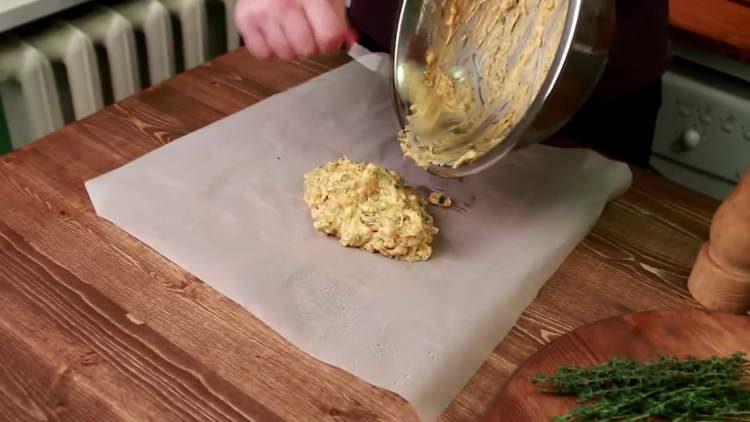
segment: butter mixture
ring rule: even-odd
[[[405,184],[401,177],[394,172],[371,164],[353,162],[345,157],[308,172],[304,178],[304,199],[311,211],[314,226],[317,230],[339,238],[342,246],[359,248],[389,257],[411,262],[428,260],[432,253],[431,243],[438,231],[433,218],[425,209],[426,202],[415,190]]]
[[[403,152],[421,166],[437,165],[457,167],[471,162],[501,143],[521,120],[539,91],[553,62],[561,37],[567,10],[567,0],[436,0],[431,3],[436,9],[431,15],[438,16],[438,29],[430,40],[431,45],[425,56],[425,68],[411,62],[404,70],[402,77],[409,81],[410,92],[406,93],[412,105],[406,128],[400,136]]]
[[[442,192],[437,191],[431,192],[427,198],[427,202],[433,205],[438,206],[444,208],[450,208],[452,205],[452,200],[449,196]]]

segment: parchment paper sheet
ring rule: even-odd
[[[435,420],[462,389],[548,279],[592,227],[606,202],[627,189],[632,175],[627,167],[586,150],[561,150],[537,145],[513,154],[489,171],[462,181],[437,179],[403,159],[395,138],[397,130],[387,77],[353,62],[177,140],[121,168],[86,183],[95,211],[243,306],[301,349],[321,360],[340,367],[373,384],[394,391],[410,401],[424,420]],[[302,196],[303,173],[344,154],[353,159],[377,163],[400,172],[411,185],[443,190],[453,197],[457,208],[432,210],[440,229],[432,261],[410,264],[339,246],[336,240],[315,231]],[[388,58],[370,57],[371,68]]]

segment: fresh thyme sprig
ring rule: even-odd
[[[647,363],[633,360],[619,359],[591,367],[562,366],[555,375],[538,375],[532,379],[544,393],[562,395],[575,395],[580,406],[565,415],[555,418],[555,422],[610,421],[626,422],[649,421],[657,417],[680,422],[729,422],[750,421],[750,365],[744,353],[738,353],[726,358],[716,357],[704,360],[689,358],[682,360],[672,357],[662,357]]]

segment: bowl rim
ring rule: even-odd
[[[460,178],[476,174],[492,166],[511,152],[522,140],[527,130],[538,116],[547,100],[554,90],[563,72],[577,32],[579,28],[580,16],[583,0],[564,0],[568,2],[568,7],[565,24],[555,55],[549,70],[537,93],[522,117],[507,135],[503,141],[470,163],[457,167],[433,165],[428,166],[427,171],[437,176],[449,178]],[[399,69],[403,65],[402,58],[407,56],[403,50],[405,46],[403,39],[411,37],[411,32],[407,33],[406,23],[408,10],[416,4],[421,8],[425,1],[441,1],[439,0],[403,0],[401,4],[401,8],[397,16],[397,20],[392,42],[393,60],[392,79],[391,83],[393,99],[399,122],[403,130],[406,126],[407,110],[405,106],[409,103],[401,98],[396,80]]]

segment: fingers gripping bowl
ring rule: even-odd
[[[405,154],[434,174],[446,177],[460,177],[480,172],[498,161],[513,149],[538,142],[561,128],[583,104],[593,90],[606,64],[614,26],[614,0],[403,0],[394,41],[394,66],[393,89],[397,112],[403,129],[399,139]]]

